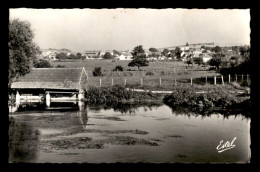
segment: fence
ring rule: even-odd
[[[243,84],[251,85],[251,82],[250,75],[246,74],[241,74],[243,75],[228,75],[222,76],[224,75],[212,76],[205,76],[197,78],[193,78],[188,76],[186,77],[180,78],[176,76],[167,75],[165,76],[145,76],[145,75],[137,77],[135,76],[117,76],[95,77],[90,77],[88,80],[88,85],[90,86],[103,87],[116,85],[127,86],[161,86],[166,87],[179,86],[184,84],[195,85],[195,84],[200,85],[224,85],[229,84],[233,82],[237,82]]]

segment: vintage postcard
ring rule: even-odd
[[[250,96],[251,80],[250,65],[250,9],[144,9],[119,8],[113,9],[48,9],[16,8],[9,9],[9,76],[8,88],[9,124],[9,153],[8,162],[13,163],[22,162],[39,163],[144,163],[250,163],[251,155],[250,125],[251,121],[250,109],[251,105]]]

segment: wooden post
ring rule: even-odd
[[[216,76],[214,76],[214,85],[216,85]]]
[[[161,77],[159,80],[160,86],[161,84]]]
[[[100,81],[100,88],[102,84],[101,78]]]
[[[243,73],[242,75],[242,83],[243,81]]]
[[[113,79],[112,77],[112,81],[111,85],[113,86]]]
[[[141,78],[141,85],[143,85],[143,78]]]
[[[191,86],[192,84],[192,77],[191,79]]]
[[[207,75],[205,79],[205,84],[207,84]]]
[[[229,73],[228,77],[228,81],[230,85],[230,79],[231,81],[230,75]]]
[[[247,84],[249,84],[249,75],[247,73]]]
[[[46,97],[46,106],[49,107],[50,107],[50,104],[51,100],[49,92],[47,92]]]
[[[17,89],[16,98],[16,105],[19,105],[20,103],[20,95],[18,90]]]
[[[237,74],[235,74],[235,79],[237,83]]]
[[[125,83],[124,83],[126,87],[126,78],[125,80]]]
[[[177,82],[175,77],[175,86],[177,86]]]
[[[223,86],[224,84],[224,82],[223,75],[221,75],[222,83]]]

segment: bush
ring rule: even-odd
[[[108,87],[104,87],[100,88],[94,87],[90,87],[86,93],[85,92],[85,97],[88,102],[92,103],[96,103],[100,104],[105,103],[115,103],[120,102],[123,100],[128,101],[137,100],[135,101],[155,100],[159,100],[161,99],[161,95],[153,93],[141,92],[135,92],[128,90],[126,90],[123,86],[115,85],[116,86]]]
[[[166,75],[166,72],[165,71],[161,71],[161,75]]]
[[[94,72],[93,70],[93,74],[94,78],[96,76],[102,76],[101,67],[95,67]]]
[[[37,68],[52,68],[52,66],[49,61],[42,59],[38,60],[40,61],[35,61],[34,63],[34,67]]]
[[[203,94],[196,94],[195,90],[193,90],[189,88],[177,88],[174,93],[164,98],[164,102],[168,105],[172,107],[180,107],[178,106],[199,108],[204,107],[204,108],[217,107],[228,107],[234,104],[235,102],[234,98],[231,97],[230,94],[221,89],[212,89],[207,91],[207,93]]]
[[[57,65],[56,68],[65,68],[65,66],[63,65]]]
[[[153,76],[154,76],[154,73],[152,72],[147,72],[146,75]]]
[[[123,71],[124,70],[122,66],[119,65],[115,67],[116,68],[112,70],[114,71]]]

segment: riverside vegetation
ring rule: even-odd
[[[163,94],[148,92],[136,92],[131,90],[127,90],[125,87],[117,85],[109,87],[90,87],[85,95],[85,100],[92,104],[108,104],[133,103],[156,102],[162,102],[171,107],[177,109],[185,109],[186,113],[188,109],[188,111],[203,113],[209,113],[213,111],[227,110],[231,111],[232,110],[240,109],[248,113],[251,104],[250,99],[249,93],[245,92],[245,88],[233,83],[233,85],[217,86],[203,86],[181,87],[175,87],[172,94]]]

